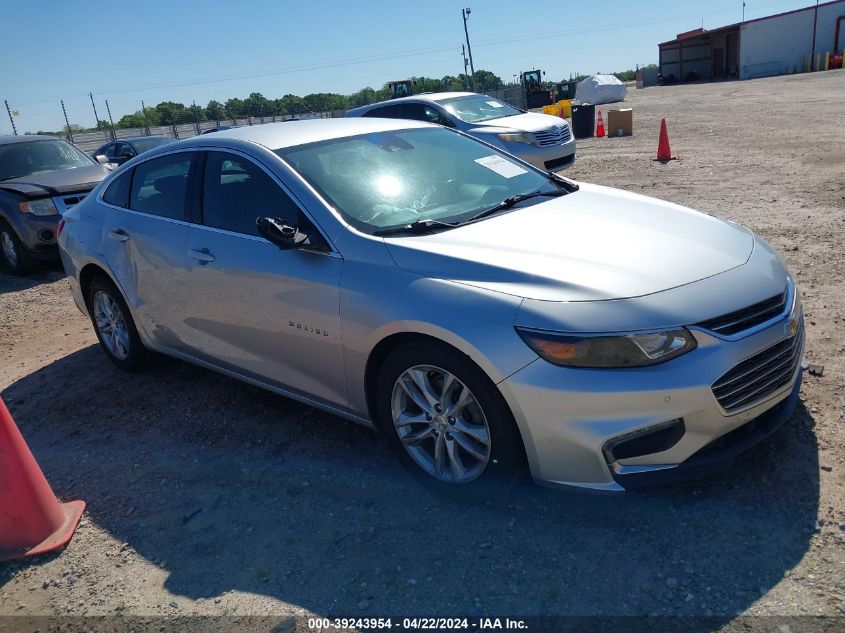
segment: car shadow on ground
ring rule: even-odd
[[[378,435],[322,412],[182,362],[163,359],[143,374],[127,374],[115,369],[93,345],[69,355],[10,385],[2,394],[58,495],[86,499],[90,519],[143,557],[167,570],[166,589],[189,599],[212,598],[231,590],[263,594],[326,616],[405,614],[545,615],[708,614],[730,617],[752,605],[804,556],[815,528],[819,491],[817,451],[812,418],[803,406],[775,436],[744,454],[730,471],[707,479],[640,492],[609,496],[568,493],[523,484],[502,504],[461,505],[421,490],[399,467]],[[0,570],[0,587],[11,575]]]
[[[26,290],[30,289],[45,283],[51,283],[57,281],[65,276],[64,270],[60,261],[47,261],[43,262],[38,262],[38,267],[36,271],[28,275],[20,276],[11,274],[0,265],[0,295],[5,293]]]

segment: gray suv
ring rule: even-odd
[[[25,274],[34,270],[37,260],[58,259],[56,239],[58,222],[62,214],[76,204],[111,171],[71,144],[55,137],[25,135],[21,136],[0,136],[0,262],[13,274]]]

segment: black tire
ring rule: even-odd
[[[103,275],[91,279],[87,289],[85,298],[90,318],[101,347],[108,358],[121,369],[128,371],[139,371],[145,368],[149,363],[151,354],[144,346],[140,338],[130,311],[120,292],[112,281]],[[103,293],[111,299],[119,310],[126,328],[126,357],[120,357],[110,350],[109,345],[104,341],[103,334],[97,325],[95,313],[95,299],[98,293]]]
[[[526,474],[526,459],[522,439],[512,414],[499,390],[484,372],[464,354],[445,344],[434,342],[415,342],[399,348],[389,355],[380,369],[375,396],[377,425],[402,465],[419,483],[440,494],[462,501],[479,501],[496,500],[504,497],[518,479]],[[393,390],[399,378],[409,369],[421,365],[429,365],[449,372],[472,392],[486,419],[490,437],[489,459],[480,475],[470,481],[459,483],[443,481],[428,473],[414,460],[406,449],[393,422],[392,408]]]
[[[21,241],[13,228],[4,220],[0,220],[0,261],[5,269],[16,275],[26,275],[32,273],[37,267],[37,262],[32,256],[29,250]],[[14,251],[14,260],[10,260],[5,253],[4,244],[5,240],[9,240]]]

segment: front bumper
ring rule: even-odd
[[[47,216],[37,216],[26,213],[11,213],[8,217],[9,222],[21,241],[36,259],[58,259],[56,236],[57,226],[60,218],[59,214]]]
[[[733,413],[723,410],[710,387],[732,367],[787,338],[783,322],[778,322],[747,337],[730,342],[702,330],[693,330],[699,348],[668,363],[630,370],[603,370],[560,367],[539,359],[498,384],[514,414],[522,434],[533,478],[541,484],[611,491],[701,474],[730,464],[736,454],[765,437],[791,415],[800,383],[800,359],[803,354],[803,322],[796,335],[800,337],[797,363],[788,383]],[[674,445],[657,452],[612,461],[605,450],[611,441],[677,420],[683,420],[684,433]],[[717,455],[713,443],[742,427],[752,431]]]
[[[503,143],[503,148],[508,152],[542,170],[556,171],[570,167],[575,161],[575,139],[573,135],[568,142],[562,144],[538,147],[523,143]]]

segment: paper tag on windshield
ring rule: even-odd
[[[482,158],[476,159],[475,162],[485,167],[506,178],[510,178],[527,173],[526,170],[500,156],[488,156]]]
[[[504,105],[498,102],[494,101],[487,101],[486,103],[491,106],[495,108],[500,108],[504,107]]]

